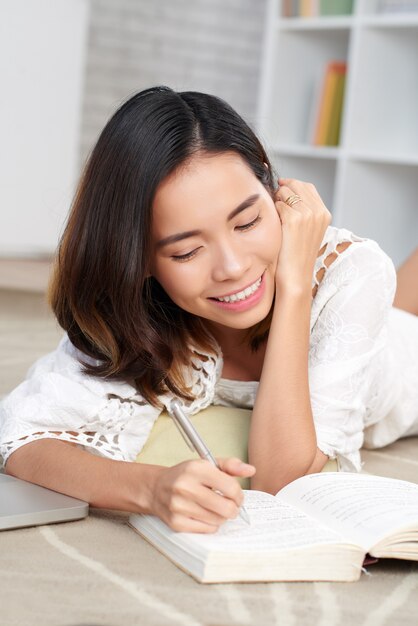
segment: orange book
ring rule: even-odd
[[[299,16],[302,17],[311,17],[312,15],[312,5],[311,0],[300,0],[299,3]]]
[[[314,137],[313,145],[326,145],[330,123],[331,123],[333,107],[335,106],[338,89],[339,76],[346,73],[346,62],[332,61],[327,64],[324,77],[321,101]]]

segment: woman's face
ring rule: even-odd
[[[217,328],[247,329],[264,319],[270,311],[275,291],[275,271],[281,244],[281,224],[273,199],[241,157],[232,151],[212,156],[199,155],[162,182],[157,191],[153,207],[153,253],[151,273],[174,302],[183,309],[210,322]]]

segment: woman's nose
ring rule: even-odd
[[[236,280],[242,277],[247,271],[249,269],[250,263],[249,255],[245,251],[242,244],[238,247],[235,248],[229,244],[218,248],[215,252],[213,262],[213,279],[218,282],[224,281],[230,279]]]

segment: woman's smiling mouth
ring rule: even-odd
[[[234,302],[238,300],[243,300],[247,298],[255,292],[261,284],[262,276],[259,279],[242,290],[230,293],[231,294],[220,297],[210,298],[215,299],[220,301],[229,302]]]
[[[240,291],[233,292],[229,295],[218,297],[211,297],[209,299],[218,305],[229,310],[240,311],[246,310],[259,302],[264,294],[265,289],[264,272],[261,277],[247,287]]]

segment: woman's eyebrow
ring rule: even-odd
[[[187,231],[171,235],[157,242],[156,247],[160,248],[172,243],[194,236],[200,235],[202,231],[198,230],[194,230],[192,231]],[[261,194],[253,194],[246,199],[241,203],[228,215],[227,220],[228,222],[241,212],[247,208],[255,203],[259,198]]]

